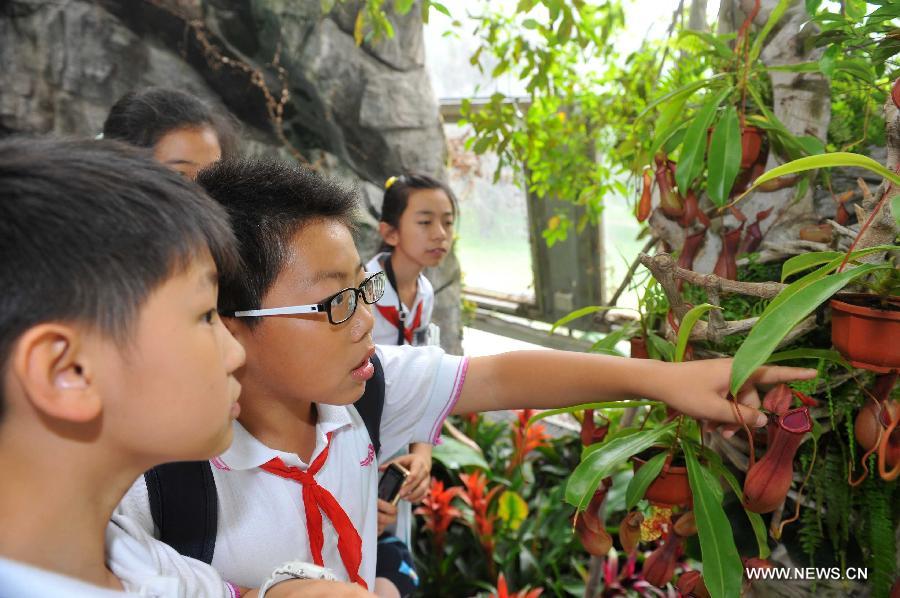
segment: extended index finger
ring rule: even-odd
[[[805,380],[815,378],[818,373],[816,369],[781,366],[760,366],[753,374],[748,381],[755,384],[770,385],[774,385],[796,380]]]

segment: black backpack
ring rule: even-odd
[[[158,466],[145,473],[144,478],[147,487],[152,518],[160,534],[159,539],[169,545],[183,555],[211,563],[215,547],[218,515],[218,498],[210,461],[172,462]],[[380,425],[384,403],[385,381],[382,365],[376,354],[372,359],[375,370],[373,378],[367,382],[364,394],[354,405],[365,424],[376,454],[380,451]]]

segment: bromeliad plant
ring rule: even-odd
[[[470,596],[496,588],[500,590],[499,575],[511,588],[530,588],[528,592],[544,591],[543,595],[564,595],[584,585],[585,574],[581,565],[582,551],[577,538],[562,532],[570,523],[573,509],[563,499],[565,477],[576,466],[579,442],[578,437],[549,438],[543,424],[529,424],[530,413],[514,413],[512,420],[497,421],[481,416],[460,426],[480,448],[480,452],[448,437],[434,451],[434,473],[442,485],[443,492],[454,492],[450,501],[441,503],[441,513],[453,508],[449,524],[444,530],[441,549],[437,548],[432,513],[426,509],[419,512],[426,533],[419,533],[414,551],[422,595]]]

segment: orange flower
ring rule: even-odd
[[[489,564],[493,562],[494,538],[494,525],[497,515],[488,513],[491,501],[504,487],[497,485],[484,494],[487,487],[487,478],[479,469],[471,474],[460,474],[465,490],[459,497],[472,508],[474,520],[471,524],[475,533],[486,552]]]
[[[514,450],[512,458],[507,468],[507,474],[511,473],[524,462],[526,456],[532,451],[538,448],[548,446],[549,435],[547,434],[543,425],[537,424],[529,426],[528,421],[535,411],[532,408],[518,411],[516,424],[513,429],[513,444]]]
[[[491,594],[491,598],[538,598],[543,591],[543,588],[530,589],[522,590],[516,593],[512,594],[509,593],[504,575],[501,573],[497,582],[497,593]]]
[[[442,481],[432,478],[431,487],[428,495],[414,513],[425,517],[425,527],[432,532],[434,544],[438,553],[442,552],[447,529],[454,520],[462,517],[459,509],[451,504],[453,499],[460,496],[463,488],[456,486],[445,489]]]

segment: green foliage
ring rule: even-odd
[[[649,460],[635,473],[630,482],[626,491],[626,510],[632,510],[643,497],[647,489],[650,485],[659,475],[669,454],[665,452],[660,452]]]
[[[866,562],[869,568],[873,596],[877,598],[888,598],[895,576],[896,548],[894,534],[896,526],[892,520],[890,508],[894,485],[877,483],[871,478],[864,487],[864,506],[866,514]]]
[[[391,19],[391,14],[402,15],[408,14],[415,4],[415,0],[365,0],[357,11],[354,27],[354,39],[356,44],[374,43],[386,38],[393,38],[395,34],[394,25]],[[421,0],[421,13],[423,22],[428,23],[430,12],[433,9],[449,17],[451,14],[445,5],[434,0]],[[320,0],[322,13],[327,14],[333,10],[337,2],[346,3],[352,0]]]
[[[699,463],[690,443],[683,443],[690,485],[694,501],[694,508],[702,554],[704,582],[711,595],[716,598],[740,595],[743,569],[736,547],[731,526],[721,504],[722,498],[721,489],[715,476]]]
[[[475,532],[475,515],[472,508],[461,501],[456,501],[464,516],[449,527],[443,553],[436,553],[427,534],[415,534],[416,545],[413,551],[420,580],[418,596],[472,596],[496,586],[497,574],[502,571],[512,588],[543,587],[547,596],[568,596],[573,588],[583,592],[581,572],[584,551],[571,528],[574,509],[564,501],[564,480],[578,462],[581,446],[577,434],[551,440],[519,468],[509,474],[507,467],[514,450],[508,420],[479,416],[472,418],[455,418],[455,424],[481,447],[484,456],[480,459],[445,458],[444,446],[452,441],[446,437],[436,448],[433,474],[448,486],[462,486],[460,474],[482,472],[487,476],[487,492],[495,487],[500,489],[490,503],[488,512],[496,517],[491,538],[493,549],[489,554]],[[486,463],[487,469],[481,468],[481,459]],[[464,452],[453,448],[452,454]],[[472,465],[462,464],[468,460]]]
[[[662,442],[665,437],[673,432],[675,424],[671,423],[667,425],[612,438],[601,445],[594,445],[595,450],[587,454],[572,473],[566,484],[566,500],[580,510],[586,508],[602,479],[610,475],[620,466],[625,463],[634,455],[654,445]]]
[[[835,259],[791,284],[770,302],[744,342],[736,353],[732,370],[731,392],[737,393],[755,369],[764,363],[787,333],[802,320],[836,292],[855,279],[879,269],[889,268],[891,265],[877,264],[865,264],[851,270],[832,274],[840,265],[842,258]]]
[[[709,153],[709,177],[707,189],[710,197],[714,204],[721,207],[727,204],[731,190],[738,173],[741,160],[741,132],[737,112],[732,105],[726,109],[725,115],[715,128],[712,135]]]

